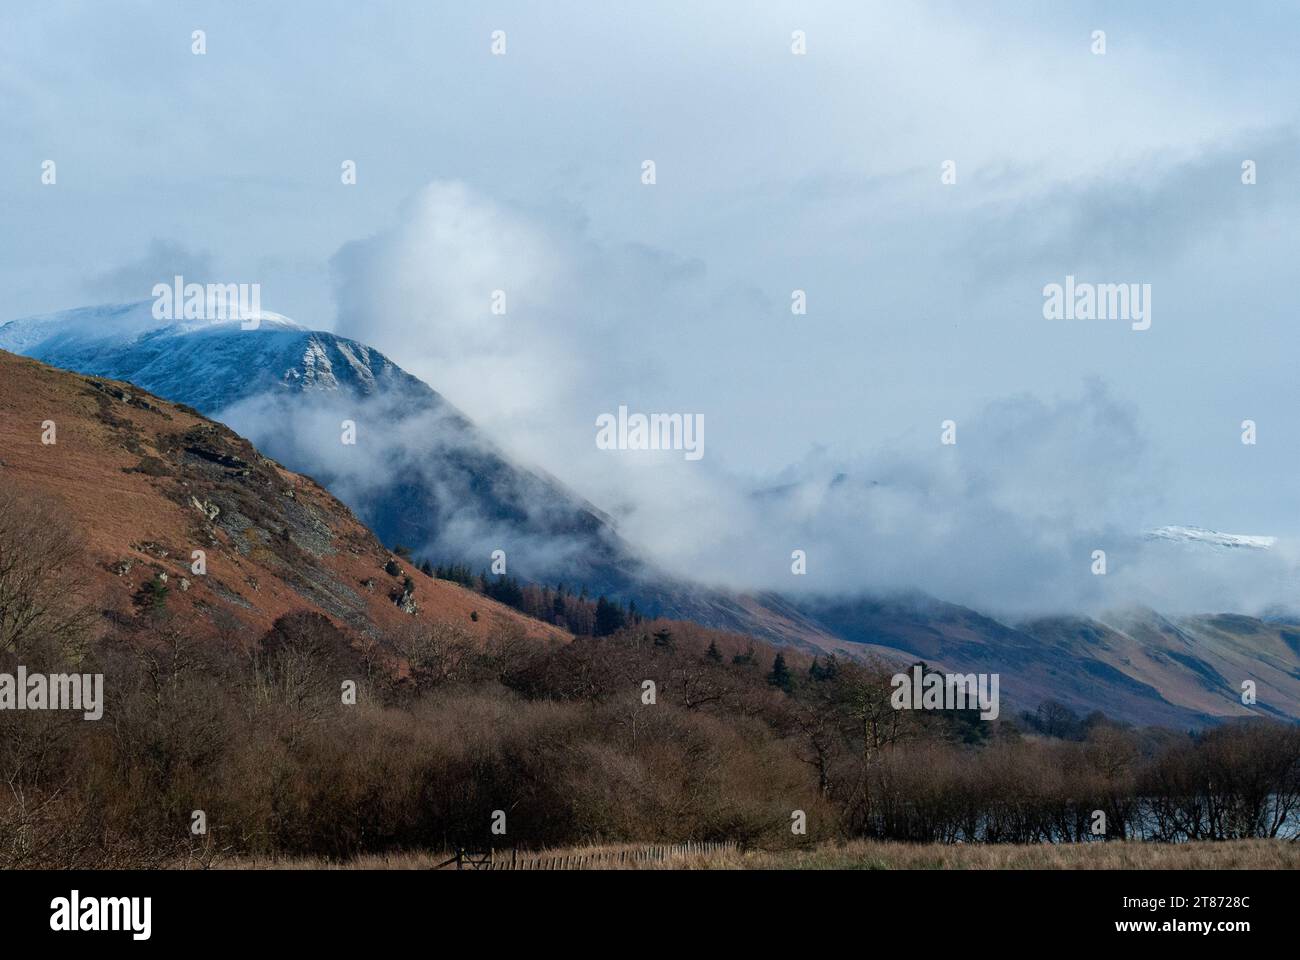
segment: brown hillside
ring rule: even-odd
[[[352,513],[318,484],[262,456],[248,441],[186,407],[164,401],[125,383],[78,375],[0,351],[0,482],[22,496],[53,501],[86,544],[84,570],[69,571],[69,580],[87,579],[90,600],[109,618],[139,616],[135,597],[145,583],[164,573],[168,581],[167,607],[201,633],[228,634],[232,622],[257,635],[284,613],[304,609],[322,613],[359,632],[376,634],[421,618],[448,619],[483,637],[500,624],[514,624],[532,637],[564,639],[567,634],[454,584],[429,578],[389,553]],[[404,612],[393,599],[408,574],[415,585],[415,613]],[[189,572],[194,550],[206,551],[206,576]],[[54,422],[55,443],[42,443],[45,422]],[[402,570],[395,577],[384,571],[390,559]]]

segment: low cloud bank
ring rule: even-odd
[[[1176,610],[1254,611],[1290,600],[1295,548],[1283,539],[1271,551],[1245,552],[1145,540],[1142,531],[1171,523],[1205,523],[1204,517],[1169,516],[1165,492],[1195,482],[1162,459],[1133,404],[1100,379],[1065,381],[1061,395],[1021,393],[955,411],[957,443],[941,445],[938,417],[930,429],[903,423],[892,438],[877,427],[854,454],[820,446],[784,469],[762,474],[730,465],[727,451],[754,434],[752,419],[772,415],[728,402],[728,385],[742,384],[745,370],[728,366],[726,344],[683,336],[693,322],[736,327],[753,301],[717,297],[701,264],[638,245],[599,241],[572,212],[524,210],[490,200],[461,183],[437,183],[418,194],[393,229],[343,247],[333,261],[341,333],[374,344],[457,403],[521,462],[541,464],[612,515],[624,537],[677,577],[740,589],[851,593],[919,589],[949,600],[1008,615],[1094,610],[1133,604]],[[644,411],[699,411],[707,419],[711,455],[692,463],[675,453],[597,449],[595,419],[623,403]],[[363,497],[376,481],[369,470],[423,469],[420,458],[431,457],[427,427],[399,418],[388,427],[384,454],[336,473],[345,496]],[[471,516],[466,534],[452,538],[481,551],[480,518]],[[772,432],[805,429],[809,443],[821,441],[817,422],[773,425]],[[716,304],[708,320],[688,316],[687,302]],[[793,550],[807,552],[807,575],[790,573]],[[505,291],[505,313],[491,309],[497,291]]]

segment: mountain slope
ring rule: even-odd
[[[1300,625],[1286,620],[1272,621],[1237,615],[1208,615],[1167,618],[1151,610],[1139,609],[1117,612],[1089,622],[1039,621],[1022,627],[1036,638],[1060,640],[1069,652],[1081,636],[1085,637],[1091,656],[1138,681],[1157,687],[1165,700],[1180,707],[1217,717],[1270,716],[1283,719],[1300,717],[1300,643]],[[1254,683],[1256,701],[1252,706],[1242,703],[1243,682]]]
[[[1054,699],[1084,713],[1099,709],[1109,715],[1139,722],[1179,726],[1205,724],[1210,716],[1169,703],[1156,686],[1131,677],[1095,656],[1082,644],[1057,644],[1045,631],[1040,637],[1006,625],[969,609],[918,595],[889,598],[801,599],[796,605],[811,620],[844,639],[904,653],[910,660],[921,660],[934,667],[953,672],[998,674],[1005,710],[1032,709],[1045,700]]]
[[[76,372],[124,380],[226,423],[288,468],[313,477],[356,512],[386,545],[404,544],[418,555],[486,568],[494,550],[505,550],[509,574],[552,584],[561,582],[637,605],[644,613],[742,631],[816,650],[830,639],[786,610],[779,612],[747,599],[669,577],[641,559],[617,534],[607,516],[549,476],[516,465],[440,394],[367,345],[326,332],[310,330],[277,315],[246,331],[240,321],[171,321],[154,319],[149,302],[86,307],[0,323],[0,347]],[[341,444],[342,422],[355,423],[356,445]]]
[[[802,598],[786,601],[826,634],[892,654],[885,660],[918,659],[945,671],[998,673],[1003,697],[1013,709],[1032,709],[1045,700],[1056,700],[1083,714],[1096,710],[1130,722],[1185,727],[1250,715],[1300,720],[1300,624],[1233,615],[1196,616],[1167,619],[1150,610],[1123,611],[1096,619],[1078,616],[1046,617],[1010,626],[966,608],[918,594],[888,598]],[[1255,683],[1257,703],[1242,704],[1242,681]]]
[[[400,543],[434,559],[464,560],[486,567],[493,550],[506,550],[511,573],[534,579],[582,583],[595,592],[625,594],[644,568],[604,515],[551,478],[516,465],[438,393],[365,344],[276,318],[246,331],[239,321],[162,321],[153,319],[149,302],[84,308],[0,324],[0,346],[63,368],[129,382],[229,424],[291,469],[313,476],[343,500],[390,546]],[[342,443],[342,422],[355,423],[356,445]]]
[[[69,580],[86,579],[89,597],[109,619],[141,616],[137,600],[144,585],[166,575],[167,607],[200,633],[257,633],[285,613],[304,609],[324,614],[358,632],[375,635],[428,616],[451,620],[482,636],[499,624],[511,624],[534,636],[562,637],[562,633],[449,583],[429,579],[399,562],[396,576],[384,571],[391,555],[346,507],[313,481],[282,468],[229,429],[126,384],[73,374],[0,351],[0,483],[21,498],[54,503],[85,545],[77,569],[63,572]],[[414,613],[398,606],[405,575],[415,582]],[[196,549],[205,553],[206,573],[198,576],[190,569]]]

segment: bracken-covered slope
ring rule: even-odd
[[[145,583],[166,575],[168,609],[199,632],[255,634],[286,612],[316,611],[357,632],[376,635],[424,617],[451,620],[482,636],[499,624],[512,624],[533,636],[563,637],[562,633],[451,583],[429,579],[397,559],[400,572],[392,576],[384,569],[394,558],[342,503],[311,479],[295,474],[260,454],[248,441],[187,407],[164,401],[126,383],[69,373],[0,350],[0,483],[20,497],[52,504],[85,544],[81,569],[62,572],[66,581],[86,580],[89,598],[107,618],[140,616],[137,598]],[[191,569],[194,550],[206,554],[206,574],[197,576]],[[414,603],[400,604],[406,576],[415,583]]]

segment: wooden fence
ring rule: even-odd
[[[532,852],[515,850],[505,851],[490,851],[485,854],[471,854],[463,851],[442,865],[456,864],[457,869],[515,870],[556,870],[611,869],[629,865],[661,863],[696,856],[707,856],[738,851],[738,844],[734,841],[718,842],[698,842],[585,852],[563,853]]]

